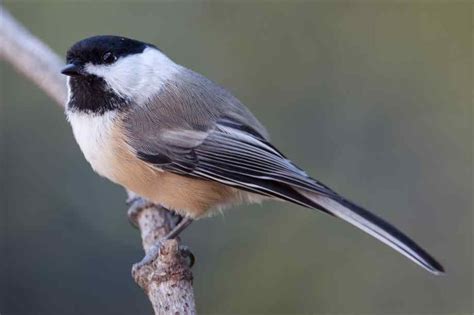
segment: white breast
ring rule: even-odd
[[[116,164],[117,139],[114,139],[114,123],[118,118],[116,112],[111,111],[101,115],[84,113],[70,112],[67,113],[68,120],[71,124],[75,138],[79,145],[86,159],[91,165],[94,170],[101,175],[107,177],[114,181],[114,164]]]

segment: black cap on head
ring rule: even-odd
[[[84,39],[76,43],[68,50],[66,58],[68,64],[77,63],[84,64],[90,62],[94,64],[110,64],[117,60],[118,58],[133,54],[141,53],[146,47],[156,47],[150,44],[127,38],[121,36],[105,35],[98,36],[95,36]]]

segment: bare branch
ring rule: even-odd
[[[0,6],[0,58],[13,65],[19,72],[38,86],[58,104],[64,106],[67,94],[65,78],[59,73],[63,64],[62,59],[38,38],[33,35],[10,15],[4,7]],[[185,256],[179,245],[179,240],[170,240],[163,243],[159,257],[152,263],[141,268],[133,268],[132,273],[135,280],[146,292],[156,314],[196,314],[192,281],[192,275]],[[136,214],[136,221],[141,233],[144,250],[148,251],[153,244],[171,230],[174,224],[169,211],[160,206],[149,204]],[[144,202],[137,197],[135,203]],[[134,195],[129,192],[129,196]]]
[[[150,264],[140,267],[135,265],[132,270],[132,275],[137,283],[143,288],[148,295],[156,314],[196,314],[195,308],[194,295],[192,287],[192,274],[188,265],[188,260],[184,251],[180,248],[178,240],[174,239],[164,242],[160,250],[160,254],[159,258]],[[144,247],[146,254],[152,248],[154,244],[171,230],[170,227],[174,225],[171,213],[165,209],[151,206],[141,210],[136,222],[140,229]]]
[[[65,83],[66,79],[59,74],[63,63],[60,57],[41,41],[30,33],[11,16],[4,8],[0,6],[0,57],[14,66],[18,71],[37,85],[61,106],[65,105],[67,92]]]

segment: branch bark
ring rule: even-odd
[[[59,73],[63,63],[62,59],[45,44],[14,19],[6,9],[0,5],[0,58],[13,65],[15,69],[39,87],[59,105],[64,108],[67,96],[66,79]],[[156,314],[196,314],[192,281],[192,274],[186,258],[179,244],[179,239],[164,241],[159,257],[151,264],[140,268],[132,267],[132,275],[137,284],[141,286],[146,293]],[[134,198],[133,208],[138,209],[140,204],[145,205],[136,214],[135,220],[141,233],[143,247],[146,252],[161,238],[173,228],[174,224],[171,212],[160,206],[147,203],[142,199]],[[129,197],[137,197],[133,193],[128,192]]]

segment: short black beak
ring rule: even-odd
[[[62,74],[73,77],[82,75],[82,66],[76,64],[70,63],[72,64],[67,64],[61,71]]]

